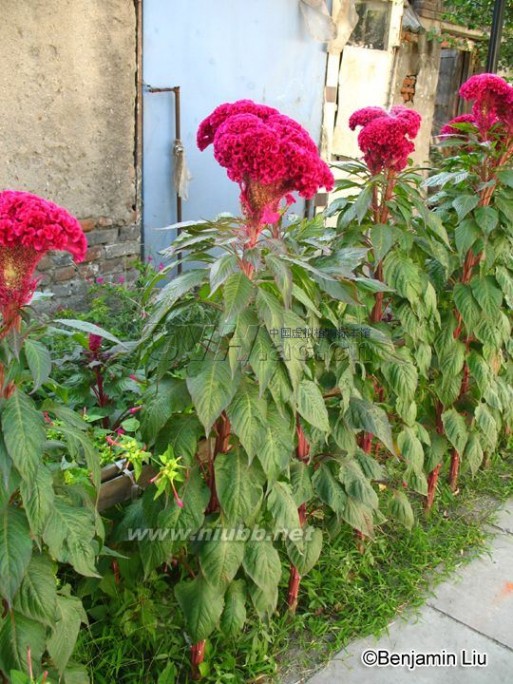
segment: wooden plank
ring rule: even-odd
[[[118,475],[102,481],[98,503],[98,511],[104,511],[110,507],[128,500],[147,487],[151,479],[155,476],[157,471],[151,466],[148,465],[143,467],[141,475],[136,484],[134,478],[126,474],[120,473],[119,469],[114,466],[108,466],[102,470],[102,478],[105,471],[111,474],[114,467]]]

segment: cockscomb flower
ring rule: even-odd
[[[292,192],[297,191],[302,197],[311,198],[321,186],[330,191],[334,185],[334,178],[326,163],[320,159],[316,145],[308,133],[295,121],[280,113],[275,109],[246,99],[233,103],[226,103],[218,107],[200,125],[197,137],[198,147],[202,150],[213,143],[215,159],[227,170],[228,177],[239,184],[241,191],[240,200],[251,231],[250,243],[254,244],[257,236],[265,224],[274,223],[279,219],[279,204],[284,198],[287,205],[293,202]]]
[[[498,125],[499,136],[502,129],[506,129],[508,135],[513,134],[513,87],[502,78],[494,74],[485,73],[472,76],[462,85],[459,92],[462,98],[466,100],[474,100],[472,113],[483,139],[488,140],[492,127]]]
[[[369,107],[354,111],[349,120],[349,128],[354,131],[357,126],[362,128],[358,136],[358,144],[364,155],[364,159],[373,175],[377,174],[386,169],[396,172],[403,170],[407,164],[408,158],[414,150],[414,144],[412,140],[417,136],[421,122],[421,116],[414,110],[399,105],[391,108],[390,113],[378,107]]]
[[[20,308],[30,300],[37,284],[37,280],[34,276],[34,270],[44,254],[51,250],[61,250],[70,252],[76,262],[82,261],[86,255],[87,244],[86,238],[78,221],[64,209],[31,193],[7,190],[0,193],[0,308],[3,318],[3,335],[18,319]]]
[[[470,124],[474,126],[477,126],[475,118],[472,114],[464,114],[456,117],[452,119],[447,123],[440,129],[440,136],[457,136],[461,138],[466,138],[468,137],[467,133],[457,126],[457,124]]]

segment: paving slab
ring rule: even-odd
[[[379,638],[370,637],[353,642],[335,656],[324,669],[308,680],[308,684],[414,684],[513,684],[513,501],[510,501],[498,514],[492,530],[496,535],[492,540],[487,554],[464,566],[449,579],[438,586],[435,593],[417,615],[395,620],[389,627],[388,633]]]
[[[390,626],[388,635],[377,639],[372,637],[354,642],[334,658],[327,667],[308,680],[308,684],[416,684],[510,684],[513,680],[513,651],[491,640],[430,607],[426,605],[417,618],[408,622],[396,621]],[[430,653],[433,665],[415,665],[414,655]],[[361,660],[380,657],[383,665],[365,666]],[[392,654],[403,659],[404,664],[395,666],[387,663]],[[483,663],[486,655],[486,666],[478,666],[473,662],[478,659]]]
[[[502,533],[496,536],[491,545],[490,554],[477,559],[460,570],[454,577],[438,586],[434,597],[428,600],[428,605],[450,616],[454,619],[508,647],[513,649],[513,535]],[[511,682],[513,682],[513,672],[511,672]]]

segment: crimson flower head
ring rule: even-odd
[[[472,76],[462,85],[459,92],[463,99],[474,101],[472,112],[476,124],[484,140],[488,140],[491,127],[497,126],[499,133],[505,131],[509,135],[513,135],[513,87],[499,76],[489,73],[485,73]]]
[[[421,122],[421,117],[416,111],[397,104],[388,112],[379,107],[369,107],[354,111],[349,120],[349,126],[352,131],[357,127],[361,127],[358,137],[358,144],[364,155],[364,159],[373,175],[377,174],[384,170],[399,172],[406,167],[409,155],[414,151],[413,139],[417,136]]]
[[[334,185],[334,178],[326,163],[320,159],[316,145],[308,133],[294,120],[282,114],[276,109],[247,100],[242,100],[223,104],[216,108],[200,125],[197,136],[198,147],[202,150],[213,143],[215,159],[225,168],[230,179],[238,183],[241,189],[241,203],[249,223],[254,226],[275,222],[279,219],[278,206],[283,198],[289,205],[293,200],[291,193],[296,190],[302,197],[311,198],[321,186],[330,191]]]
[[[86,255],[87,244],[86,238],[78,221],[65,210],[55,204],[30,193],[6,190],[0,193],[0,310],[3,316],[4,332],[17,320],[19,309],[30,300],[38,281],[33,276],[35,268],[44,254],[51,250],[62,250],[70,252],[76,262],[82,261]]]

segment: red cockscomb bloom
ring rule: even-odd
[[[36,266],[45,253],[51,250],[62,250],[70,252],[76,262],[83,261],[87,248],[87,241],[78,221],[65,210],[53,203],[29,193],[7,190],[0,193],[0,308],[3,318],[4,327],[3,334],[16,322],[20,308],[30,300],[38,281],[33,276]]]
[[[456,117],[452,119],[447,123],[440,129],[440,136],[457,136],[461,138],[466,138],[468,137],[466,132],[455,126],[455,124],[472,124],[473,126],[477,126],[475,118],[472,114],[464,114]]]
[[[349,127],[353,130],[358,126],[363,127],[358,136],[358,143],[361,150],[364,154],[364,159],[373,175],[377,174],[386,169],[397,172],[402,170],[406,167],[408,158],[415,148],[412,140],[418,133],[421,122],[421,116],[414,110],[399,105],[391,108],[390,113],[378,107],[369,107],[358,110],[352,114],[349,120]]]
[[[502,78],[494,74],[485,73],[472,76],[462,85],[459,92],[462,98],[468,100],[474,100],[472,113],[483,139],[488,139],[491,128],[498,124],[499,132],[501,128],[505,128],[509,136],[513,133],[513,87]]]
[[[274,223],[279,219],[278,207],[284,197],[288,205],[294,201],[290,193],[296,191],[305,198],[311,198],[321,186],[330,191],[334,185],[334,178],[326,163],[320,159],[316,145],[307,132],[295,121],[280,113],[275,109],[246,99],[232,103],[226,103],[215,109],[200,125],[197,136],[198,147],[202,150],[213,142],[215,159],[225,168],[230,179],[238,183],[241,189],[241,203],[249,225],[253,227],[252,243],[265,223]]]

